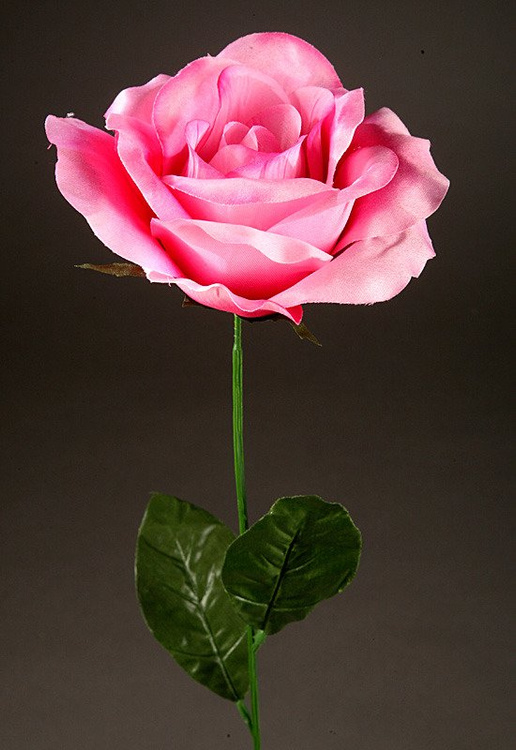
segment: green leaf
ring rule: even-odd
[[[136,554],[136,583],[138,596],[145,621],[155,637],[190,676],[224,698],[235,702],[244,697],[248,687],[246,626],[235,610],[221,582],[221,569],[227,548],[234,539],[234,535],[228,528],[206,511],[172,496],[154,494],[151,498],[139,531]]]
[[[104,274],[113,275],[119,277],[140,277],[145,278],[146,276],[144,271],[140,266],[130,263],[114,262],[116,263],[104,264],[88,264],[90,263],[76,265],[77,268],[96,271]]]
[[[340,504],[328,503],[316,496],[284,497],[276,501],[269,512],[246,532],[235,540],[228,549],[222,572],[223,583],[245,621],[268,634],[276,633],[289,623],[305,618],[317,603],[342,591],[351,581],[357,570],[361,548],[361,536],[346,510]]]

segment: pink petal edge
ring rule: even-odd
[[[345,250],[331,262],[290,288],[274,296],[271,300],[287,307],[311,303],[370,304],[390,299],[399,293],[409,282],[411,278],[419,276],[427,261],[435,255],[425,222],[423,221],[398,235],[374,238],[357,242]]]
[[[261,317],[275,313],[280,314],[297,324],[301,322],[303,315],[303,310],[301,306],[294,306],[287,308],[278,303],[268,300],[249,300],[233,293],[222,284],[218,283],[207,286],[203,286],[189,279],[183,278],[177,278],[151,271],[146,274],[150,282],[157,283],[165,283],[178,286],[182,291],[195,301],[202,305],[241,316],[252,318]]]
[[[322,53],[306,41],[290,34],[281,32],[263,32],[248,35],[240,38],[231,43],[218,54],[216,59],[227,59],[241,62],[251,68],[262,71],[276,80],[283,88],[288,93],[302,86],[317,86],[334,89],[343,87],[333,66]]]
[[[96,236],[109,248],[118,255],[147,269],[151,268],[162,273],[177,274],[177,269],[161,246],[150,234],[151,211],[125,170],[116,153],[114,137],[75,118],[60,118],[50,115],[45,124],[47,136],[50,142],[57,146],[56,182],[62,194],[75,209],[84,216]]]

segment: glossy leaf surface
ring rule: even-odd
[[[236,607],[246,622],[269,634],[275,633],[291,622],[303,619],[317,603],[342,591],[351,581],[357,571],[361,547],[361,536],[346,510],[340,504],[328,503],[316,496],[297,496],[278,499],[269,512],[246,532],[232,543],[227,552],[222,574],[222,580]]]
[[[206,511],[172,496],[156,494],[151,497],[139,531],[136,554],[136,578],[137,592],[144,618],[154,636],[170,653],[181,667],[196,680],[226,699],[237,701],[245,695],[248,684],[246,626],[235,610],[221,582],[221,569],[227,548],[234,539],[234,535],[228,528]]]

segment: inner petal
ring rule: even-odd
[[[210,166],[215,169],[221,174],[225,175],[238,169],[256,157],[256,150],[240,143],[236,144],[231,144],[223,147],[218,151],[210,162]]]
[[[322,120],[333,112],[335,107],[335,97],[333,93],[327,89],[322,88],[315,86],[306,86],[293,91],[290,96],[292,103],[301,116],[302,122],[302,133],[306,134],[310,132],[316,123]]]
[[[248,161],[226,176],[233,177],[237,176],[258,179],[280,180],[303,177],[307,175],[306,160],[303,145],[305,138],[303,135],[294,146],[279,153],[275,152],[267,153],[262,152],[258,153],[252,152],[252,156]]]
[[[206,161],[210,161],[218,147],[225,125],[232,121],[253,124],[252,119],[260,112],[275,105],[287,102],[286,94],[276,82],[264,74],[240,65],[230,65],[221,72],[217,82],[219,97],[219,108],[210,134],[200,153]]]
[[[278,104],[266,108],[246,121],[250,124],[255,124],[262,125],[276,137],[279,145],[278,151],[282,151],[296,143],[301,133],[302,121],[301,116],[297,110],[290,104]]]
[[[232,121],[227,123],[224,127],[220,142],[220,147],[236,144],[240,144],[249,131],[249,126],[248,126],[240,122]]]
[[[242,144],[261,152],[276,152],[280,151],[280,146],[276,137],[272,132],[262,125],[253,125],[249,128],[248,132],[242,141]]]
[[[208,122],[201,120],[193,120],[188,123],[185,129],[185,134],[186,146],[183,165],[181,169],[179,159],[177,160],[178,172],[183,175],[188,177],[206,179],[220,178],[223,175],[218,170],[204,161],[199,155],[196,150],[199,144],[203,139],[208,131],[210,126]]]

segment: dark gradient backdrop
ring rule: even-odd
[[[509,712],[509,562],[511,537],[509,384],[509,251],[514,249],[509,184],[510,20],[499,3],[331,1],[129,2],[12,2],[2,32],[4,131],[2,281],[3,342],[2,607],[2,713],[0,747],[9,750],[247,750],[246,732],[234,708],[191,681],[150,637],[140,617],[133,590],[133,551],[136,533],[150,490],[162,490],[200,504],[235,527],[230,411],[231,315],[181,307],[181,292],[135,279],[120,280],[77,270],[72,264],[114,259],[57,191],[53,177],[55,150],[47,151],[44,115],[70,112],[101,127],[103,112],[121,88],[145,82],[159,72],[172,73],[197,56],[217,52],[235,37],[258,30],[284,30],[308,39],[331,59],[347,87],[365,86],[368,113],[386,104],[396,111],[415,135],[430,137],[437,165],[452,180],[449,196],[429,223],[438,258],[394,301],[367,307],[307,306],[305,320],[325,345],[320,349],[298,340],[286,323],[245,324],[246,444],[250,510],[253,521],[282,494],[314,492],[345,504],[364,534],[365,548],[358,577],[346,593],[270,640],[260,654],[264,750],[508,750],[511,744]]]

